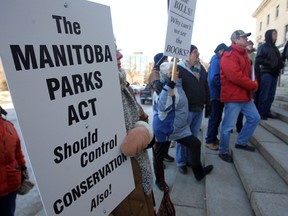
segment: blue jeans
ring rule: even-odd
[[[206,143],[212,143],[216,142],[218,133],[218,130],[222,119],[222,115],[224,106],[225,105],[218,100],[212,100],[211,103],[211,112],[208,123],[206,139]]]
[[[183,166],[192,165],[191,156],[189,150],[183,145],[177,142],[176,147],[176,164],[178,167]],[[190,125],[190,129],[193,135],[198,138],[199,133],[202,121],[203,115],[203,111],[199,111],[201,112],[189,112],[188,119],[188,124]]]
[[[265,73],[261,74],[259,91],[258,106],[259,114],[262,116],[267,116],[270,114],[270,110],[275,97],[277,85],[277,77],[274,76],[269,73]]]
[[[237,138],[237,144],[244,145],[246,145],[257,127],[260,120],[260,116],[257,109],[256,108],[255,104],[251,101],[247,102],[236,102],[224,103],[224,115],[221,128],[220,135],[220,140],[219,153],[224,154],[229,152],[230,133],[231,131],[234,127],[238,117],[239,113],[242,112],[246,119],[242,129]]]

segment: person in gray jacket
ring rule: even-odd
[[[153,106],[154,110],[153,123],[153,131],[155,135],[156,142],[154,147],[155,151],[154,166],[154,170],[156,178],[156,184],[160,190],[164,190],[167,186],[167,184],[161,185],[158,172],[159,168],[163,169],[162,165],[166,150],[169,146],[171,140],[176,141],[182,145],[187,147],[191,156],[191,163],[195,178],[199,181],[212,171],[213,167],[212,165],[203,168],[200,160],[201,150],[201,143],[199,139],[192,135],[188,121],[188,101],[182,86],[181,79],[176,79],[175,82],[170,80],[173,63],[169,62],[161,63],[160,70],[161,81],[165,83],[165,85],[159,95],[155,91],[153,96],[154,102]],[[176,77],[178,76],[178,72],[176,72]],[[159,163],[158,169],[156,168]]]

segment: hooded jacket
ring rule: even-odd
[[[263,44],[258,48],[255,60],[256,67],[259,67],[260,71],[260,77],[262,73],[269,73],[276,77],[280,74],[280,70],[283,68],[284,64],[283,64],[281,55],[278,49],[275,45],[275,42],[272,41],[272,33],[277,30],[273,29],[271,29],[266,31],[265,36],[265,43]]]
[[[182,88],[181,80],[177,78],[176,83],[174,90],[174,95],[170,97],[171,88],[166,84],[159,95],[154,91],[153,98],[154,103],[153,108],[154,108],[153,125],[153,129],[157,142],[164,142],[173,140],[177,140],[188,136],[192,134],[188,122],[188,112],[189,114],[188,106],[188,102],[185,93]]]
[[[21,149],[20,139],[19,138],[17,132],[12,123],[4,119],[0,115],[0,197],[4,196],[19,189],[21,185],[21,168],[25,167],[25,163],[24,156]]]
[[[224,52],[223,56],[221,57],[220,64],[221,91],[221,102],[225,103],[226,102],[249,102],[252,98],[251,92],[256,91],[258,87],[258,83],[251,80],[251,63],[247,53],[246,49],[238,46],[234,44],[231,44],[231,50]]]

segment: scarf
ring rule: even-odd
[[[136,100],[135,100],[133,95],[130,92],[127,87],[126,75],[124,70],[120,70],[119,73],[121,91],[123,106],[124,114],[126,129],[127,133],[130,129],[134,128],[135,123],[139,120],[139,112]],[[149,195],[151,193],[153,185],[153,178],[151,166],[150,161],[147,150],[145,149],[138,153],[135,157],[135,158],[140,167],[141,172],[142,182],[143,189],[146,195]],[[131,145],[133,144],[132,142]]]

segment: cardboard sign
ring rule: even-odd
[[[120,89],[110,7],[86,1],[71,0],[66,1],[58,0],[49,1],[29,0],[1,0],[0,7],[0,53],[10,91],[21,130],[47,215],[108,215],[134,188],[134,182],[130,158],[121,154],[119,146],[126,133]]]
[[[191,41],[193,28],[194,20],[196,5],[196,0],[170,0],[169,7],[168,25],[167,28],[166,39],[164,51],[164,55],[169,56],[176,58],[183,59],[189,59]]]

